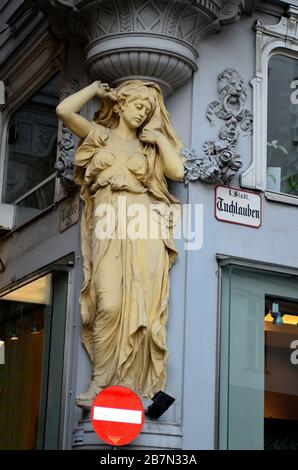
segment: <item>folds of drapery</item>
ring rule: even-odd
[[[80,142],[75,155],[75,180],[81,187],[81,197],[84,203],[81,221],[81,247],[82,251],[84,280],[80,295],[81,314],[83,327],[82,340],[92,362],[94,363],[94,350],[92,340],[92,331],[98,307],[94,289],[90,289],[93,272],[92,233],[95,223],[93,201],[89,186],[85,179],[85,173],[87,168],[98,148],[107,145],[110,130],[92,121],[92,129],[86,138]],[[149,196],[153,204],[162,203],[173,209],[173,214],[179,212],[179,201],[169,193],[163,170],[161,157],[156,153],[156,147],[148,144],[144,148],[144,153],[147,157],[148,171],[147,187]],[[156,350],[157,356],[165,346],[165,339],[159,340],[165,333],[165,326],[167,318],[168,283],[165,283],[165,290],[162,301],[164,305],[160,308],[163,315],[162,321],[156,321],[152,326],[156,340],[156,346],[160,343]],[[168,269],[172,266],[176,258],[177,252],[173,241],[172,230],[170,228],[170,236],[164,240],[169,259]],[[134,359],[133,347],[127,354],[126,360],[122,360],[121,369],[122,376],[129,368]],[[167,353],[164,351],[162,360],[155,363],[156,368],[155,375],[160,377],[162,383],[166,377],[162,379]],[[142,342],[143,336],[134,332],[130,337],[136,342],[135,347]],[[171,220],[166,222],[171,227]],[[133,324],[129,327],[134,329]],[[155,383],[159,382],[155,379]]]

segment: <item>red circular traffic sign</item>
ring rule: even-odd
[[[137,437],[141,431],[144,423],[144,409],[141,401],[136,394],[126,387],[120,386],[110,386],[100,392],[94,400],[91,412],[91,419],[93,427],[98,436],[105,442],[113,446],[121,446],[127,444]]]

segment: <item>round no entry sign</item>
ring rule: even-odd
[[[141,431],[144,423],[144,409],[142,403],[136,394],[126,387],[120,386],[110,386],[99,393],[93,403],[91,414],[91,420],[95,431],[100,438],[105,442],[113,446],[121,446],[127,444],[137,437]]]

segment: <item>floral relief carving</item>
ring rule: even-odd
[[[209,140],[204,143],[203,150],[205,156],[198,157],[195,150],[184,149],[185,163],[185,176],[184,181],[186,185],[191,181],[201,181],[206,183],[215,184],[221,183],[226,184],[232,180],[236,172],[242,167],[241,157],[237,152],[238,140],[241,130],[244,136],[249,136],[252,132],[252,116],[248,109],[243,108],[247,98],[247,89],[241,76],[235,69],[229,68],[223,71],[218,77],[218,89],[219,99],[210,103],[207,109],[206,116],[212,126],[214,126],[216,118],[224,121],[220,130],[217,140]]]
[[[57,176],[60,178],[62,186],[68,191],[72,192],[78,188],[74,182],[74,171],[73,160],[75,152],[75,144],[73,135],[66,126],[62,123],[61,131],[61,135],[58,141],[58,152],[59,158],[55,164],[55,168],[57,172]],[[79,84],[77,80],[73,80],[68,83],[64,89],[62,90],[61,95],[64,98],[68,96],[78,90]]]

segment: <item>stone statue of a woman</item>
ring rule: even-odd
[[[168,238],[161,236],[162,225],[171,225],[171,217],[163,217],[162,212],[157,210],[159,217],[152,217],[152,207],[178,207],[178,200],[168,192],[166,179],[181,180],[184,172],[181,151],[182,146],[171,125],[163,101],[160,89],[155,83],[133,80],[124,83],[114,89],[97,81],[63,100],[57,107],[57,114],[66,126],[81,139],[75,157],[76,180],[81,186],[81,198],[85,201],[81,224],[81,235],[84,275],[84,282],[80,297],[83,326],[83,341],[93,364],[92,379],[88,390],[77,397],[77,406],[89,409],[98,392],[110,385],[123,385],[133,390],[142,398],[150,398],[165,387],[167,354],[166,330],[169,289],[169,269],[175,260],[176,252],[170,229]],[[148,229],[143,237],[129,236],[125,219],[133,204],[138,204],[152,224],[156,224],[158,236],[152,237]],[[115,209],[113,236],[101,237],[98,230],[102,205]],[[101,97],[101,106],[91,122],[77,113],[94,96]]]

